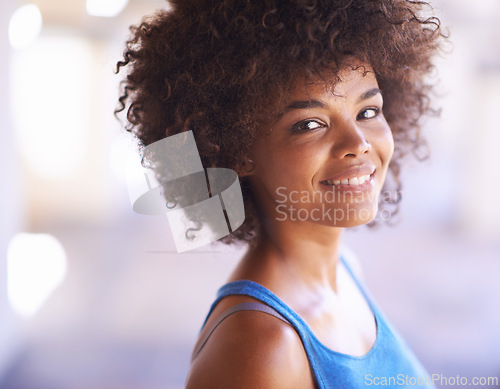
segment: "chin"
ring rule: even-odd
[[[334,225],[334,227],[343,228],[351,228],[360,226],[368,224],[375,219],[374,218],[374,217],[368,220],[355,220],[343,222],[340,222]]]
[[[374,220],[377,214],[378,210],[378,205],[374,204],[374,205],[365,206],[361,207],[346,207],[338,208],[333,211],[336,216],[329,225],[337,227],[349,228],[367,224]]]
[[[369,223],[375,218],[378,210],[377,203],[368,202],[362,203],[349,202],[339,205],[333,206],[327,203],[322,203],[307,207],[297,207],[296,204],[280,204],[274,208],[274,216],[277,221],[305,222],[320,225],[331,227],[353,227]]]

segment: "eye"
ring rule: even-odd
[[[363,110],[359,113],[356,119],[359,120],[364,120],[371,119],[379,115],[380,111],[380,109],[375,107],[371,107]]]
[[[310,120],[305,120],[297,123],[292,126],[292,132],[296,133],[313,131],[327,126],[326,124],[320,121],[316,120]]]

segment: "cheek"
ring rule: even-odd
[[[375,150],[380,161],[380,172],[379,179],[377,184],[378,190],[381,190],[384,184],[387,174],[390,162],[392,158],[394,151],[394,141],[391,129],[388,125],[386,125],[377,132],[377,136],[373,139],[371,143]]]
[[[294,147],[292,144],[285,147],[279,148],[270,148],[264,147],[256,153],[254,162],[256,163],[255,175],[259,180],[269,186],[285,186],[290,188],[297,187],[306,187],[311,183],[318,165],[320,165],[319,158],[320,154],[316,148],[308,147]]]
[[[389,163],[392,158],[394,151],[395,146],[393,137],[392,132],[389,128],[389,130],[387,136],[386,143],[387,151],[386,149],[387,159],[387,163]]]
[[[393,155],[394,151],[394,140],[391,129],[387,123],[379,133],[376,140],[378,152],[379,152],[380,158],[384,167],[387,168],[388,165]]]

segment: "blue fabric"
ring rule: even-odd
[[[288,320],[295,329],[300,337],[304,347],[318,388],[323,389],[354,389],[374,387],[407,388],[435,388],[428,374],[404,341],[382,314],[366,291],[356,278],[347,264],[343,261],[347,269],[366,299],[375,317],[377,328],[377,337],[372,349],[366,354],[362,356],[353,356],[334,351],[326,347],[318,340],[304,320],[293,311],[273,293],[261,285],[251,281],[243,280],[229,283],[220,288],[210,311],[209,316],[220,299],[230,295],[243,295],[252,297],[273,308]]]

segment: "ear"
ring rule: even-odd
[[[244,177],[254,175],[255,166],[254,162],[250,159],[246,159],[246,160],[240,163],[235,169],[239,177]]]

